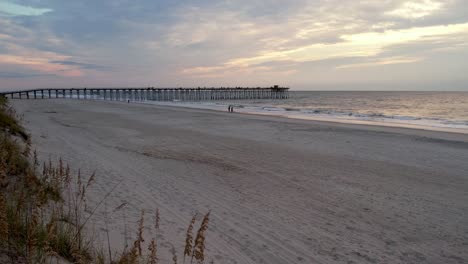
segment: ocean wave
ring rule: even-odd
[[[246,105],[245,107],[248,112],[255,114],[264,114],[269,113],[275,115],[299,119],[312,119],[315,117],[322,119],[327,119],[331,121],[350,121],[348,122],[358,121],[377,122],[382,123],[406,125],[414,125],[426,127],[450,128],[463,129],[468,130],[468,120],[453,120],[436,117],[421,117],[405,115],[387,115],[383,113],[374,112],[372,113],[362,113],[350,111],[341,111],[333,109],[319,109],[282,107],[266,106],[258,106]]]

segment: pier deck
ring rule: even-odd
[[[266,88],[240,88],[242,87],[234,88],[156,88],[152,87],[144,88],[70,88],[64,89],[54,88],[1,92],[0,94],[12,99],[57,99],[61,98],[78,99],[87,99],[106,100],[125,101],[129,100],[134,101],[142,101],[146,100],[159,101],[198,101],[221,100],[238,100],[261,99],[287,99],[289,96],[289,88],[274,86]]]

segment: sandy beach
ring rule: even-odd
[[[109,228],[113,250],[119,250],[133,237],[141,210],[145,209],[147,222],[146,241],[155,233],[151,228],[156,208],[161,212],[161,230],[158,236],[160,257],[165,264],[173,244],[181,257],[187,224],[194,213],[203,214],[211,210],[211,220],[207,235],[207,255],[217,263],[468,263],[468,135],[410,129],[320,122],[194,109],[100,101],[60,100],[13,100],[12,104],[23,117],[25,125],[31,133],[41,160],[62,158],[85,175],[96,171],[97,178],[90,194],[90,204],[96,204],[106,193],[118,185],[92,220],[97,240],[104,242],[104,210],[108,210]],[[126,202],[124,209],[112,212],[114,208]]]

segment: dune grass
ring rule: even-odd
[[[50,161],[39,164],[36,152],[31,150],[31,137],[21,125],[18,117],[12,108],[8,106],[8,100],[0,95],[0,252],[5,252],[10,263],[47,263],[58,260],[73,263],[159,263],[157,237],[152,238],[144,245],[145,214],[142,210],[134,242],[113,257],[108,240],[108,254],[104,253],[104,245],[96,245],[96,241],[87,236],[84,231],[89,220],[112,192],[107,193],[102,200],[98,202],[96,206],[90,210],[87,204],[86,194],[93,185],[96,179],[95,173],[86,177],[81,174],[80,170],[76,173],[72,173],[71,167],[60,159],[56,162]],[[209,212],[203,219],[194,240],[193,230],[196,219],[196,214],[191,220],[187,231],[183,259],[190,259],[190,263],[205,263],[205,233],[208,227],[209,217]],[[159,210],[156,209],[155,222],[152,226],[159,231],[160,219]],[[172,263],[177,263],[177,254],[175,248],[171,249]]]

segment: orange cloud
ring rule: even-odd
[[[49,62],[51,58],[56,59],[65,59],[69,57],[65,56],[62,56],[54,54],[49,54],[53,56],[44,57],[34,56],[12,55],[0,54],[0,64],[4,64],[17,65],[22,66],[26,68],[44,73],[70,77],[82,76],[83,72],[75,66],[69,65],[64,65],[52,63]]]

